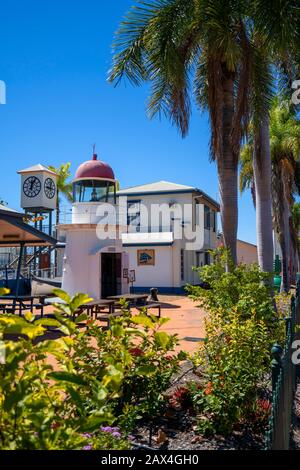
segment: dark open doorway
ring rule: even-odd
[[[104,298],[115,295],[121,294],[121,267],[122,253],[101,253],[101,297]]]

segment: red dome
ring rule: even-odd
[[[93,159],[85,162],[80,165],[77,170],[75,176],[75,180],[86,178],[95,179],[100,178],[102,179],[113,180],[115,179],[113,170],[108,164],[97,159],[97,154],[93,154]]]

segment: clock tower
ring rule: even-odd
[[[27,212],[35,214],[52,211],[56,209],[57,195],[57,174],[51,171],[46,167],[40,164],[39,164],[17,172],[21,175],[21,206]]]
[[[52,212],[56,209],[57,201],[57,181],[58,175],[41,164],[38,164],[17,172],[21,175],[21,206],[36,228],[53,236],[52,219]],[[38,261],[38,272],[40,275],[43,269],[49,269],[51,264],[51,251],[40,254],[34,246],[33,261],[33,272],[36,273]],[[25,249],[25,260],[28,253]]]

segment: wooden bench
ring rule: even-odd
[[[161,318],[161,305],[162,304],[153,302],[154,303],[149,303],[143,306],[135,307],[142,313],[145,309],[148,314],[148,310],[153,309],[158,309],[158,318]]]

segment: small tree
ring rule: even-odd
[[[68,202],[73,202],[72,188],[72,184],[68,180],[71,175],[70,168],[71,164],[69,161],[68,163],[62,164],[57,168],[53,166],[48,166],[49,170],[53,171],[58,175],[57,182],[57,192],[56,215],[56,225],[59,225],[60,221],[60,216],[61,194],[66,198]]]
[[[70,168],[71,164],[69,161],[68,163],[62,164],[57,168],[53,166],[48,166],[49,170],[53,171],[58,175],[57,182],[57,190],[56,213],[56,227],[58,227],[60,220],[60,216],[61,194],[66,198],[68,202],[73,202],[72,188],[72,184],[68,181],[71,175]],[[57,270],[58,255],[57,257],[57,250],[55,250],[55,265]]]

